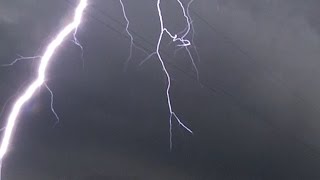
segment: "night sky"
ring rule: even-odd
[[[118,0],[90,0],[77,34],[77,38],[84,48],[82,59],[80,48],[73,43],[70,35],[54,56],[47,73],[47,84],[54,93],[54,107],[61,120],[55,127],[56,120],[50,108],[50,94],[46,88],[41,88],[25,106],[18,120],[13,139],[3,163],[2,174],[4,180],[187,180],[222,180],[307,179],[320,179],[320,78],[320,0],[241,0],[195,0],[190,9],[195,30],[194,41],[199,55],[198,59],[194,48],[190,48],[199,70],[199,81],[188,56],[184,50],[174,51],[180,48],[165,35],[161,47],[161,52],[172,78],[172,98],[174,110],[183,122],[194,131],[193,136],[173,120],[173,150],[169,149],[169,113],[165,95],[166,79],[156,56],[139,65],[147,55],[136,48],[126,70],[123,69],[129,53],[130,42],[125,31],[125,20]],[[20,56],[34,56],[43,54],[46,46],[63,26],[71,20],[77,0],[0,0],[0,64],[7,64]],[[160,29],[155,0],[123,0],[130,23],[129,29],[137,45],[149,53],[155,51]],[[21,61],[10,67],[0,67],[0,104],[1,112],[0,125],[3,126],[14,101],[35,77],[39,59]],[[185,28],[185,22],[176,0],[162,0],[162,7],[166,26],[173,32],[177,33]]]

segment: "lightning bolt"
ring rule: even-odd
[[[130,42],[129,55],[125,63],[125,67],[124,67],[125,69],[123,70],[126,70],[129,62],[132,57],[133,47],[134,44],[133,37],[129,30],[128,30],[130,23],[130,22],[126,14],[125,7],[122,0],[119,0],[119,2],[120,2],[123,14],[124,17],[126,21],[126,25],[125,29],[127,33],[130,38]]]
[[[82,45],[80,43],[76,37],[77,29],[77,27],[74,31],[73,35],[73,39],[72,42],[80,48],[81,52],[82,67],[84,69],[85,64],[84,60],[84,56],[83,58],[84,54],[84,50],[82,49],[84,49]],[[48,90],[50,91],[49,87]]]
[[[182,10],[183,15],[186,20],[187,24],[186,28],[181,32],[174,35],[167,29],[164,25],[161,8],[160,6],[161,0],[157,0],[157,7],[160,23],[160,33],[157,44],[156,51],[148,55],[140,64],[141,65],[147,60],[151,58],[152,55],[157,55],[163,70],[166,76],[167,80],[166,97],[170,115],[169,116],[169,120],[170,148],[171,151],[172,147],[172,119],[175,118],[181,126],[191,133],[193,134],[192,130],[182,123],[182,122],[173,110],[170,96],[171,80],[170,74],[168,72],[164,61],[160,53],[160,48],[163,36],[165,32],[172,38],[172,43],[177,41],[181,43],[177,46],[184,47],[187,51],[197,75],[199,80],[199,75],[198,70],[190,51],[188,48],[191,44],[189,40],[184,38],[189,34],[191,28],[193,31],[193,27],[191,24],[190,19],[189,8],[193,1],[194,0],[190,0],[187,6],[187,12],[185,9],[183,3],[179,0],[177,0]],[[132,35],[128,29],[130,24],[130,22],[126,14],[125,7],[123,1],[119,0],[122,8],[123,15],[126,21],[126,25],[125,29],[127,33],[130,38],[130,46],[129,55],[125,64],[125,70],[127,67],[128,63],[132,56],[133,46],[140,48],[135,45],[133,39]],[[178,34],[182,34],[182,36],[178,38]],[[144,50],[142,51],[147,53]]]
[[[170,143],[170,149],[172,149],[172,119],[175,118],[179,124],[180,125],[188,131],[193,134],[192,130],[182,123],[182,122],[173,110],[171,100],[170,94],[171,84],[171,79],[170,74],[169,74],[164,61],[161,55],[160,50],[161,44],[164,34],[165,33],[166,33],[171,37],[173,42],[177,41],[181,43],[177,46],[186,47],[190,45],[191,45],[190,41],[186,39],[183,39],[186,37],[190,30],[190,23],[189,18],[186,14],[185,9],[183,5],[180,0],[177,0],[180,5],[184,15],[187,21],[187,25],[188,27],[186,32],[180,37],[177,36],[177,34],[173,35],[170,32],[164,25],[164,23],[161,9],[160,4],[161,6],[161,0],[157,0],[157,6],[158,14],[160,22],[160,33],[156,49],[156,53],[159,61],[166,76],[167,80],[167,85],[166,92],[167,102],[169,110],[170,115],[169,116],[169,123]],[[189,54],[191,53],[188,50]]]
[[[44,84],[47,90],[49,91],[51,99],[51,103],[50,104],[51,110],[55,117],[57,121],[55,122],[54,127],[59,123],[60,119],[58,115],[54,109],[54,105],[53,107],[54,101],[54,96],[52,91],[46,83]]]
[[[77,30],[81,22],[84,11],[87,6],[87,0],[79,0],[79,3],[76,8],[72,22],[65,26],[49,44],[42,56],[26,57],[21,56],[10,64],[6,64],[2,66],[10,66],[21,60],[39,58],[40,60],[37,77],[15,101],[7,119],[0,147],[0,180],[1,178],[1,168],[4,157],[8,150],[8,147],[12,138],[12,133],[21,110],[26,102],[32,98],[35,93],[41,86],[45,86],[51,94],[51,109],[59,123],[59,118],[53,107],[53,93],[49,88],[45,82],[46,80],[46,70],[52,57],[56,51],[68,35],[73,34],[73,42],[80,47],[82,53],[81,57],[83,61],[83,48],[76,37]],[[154,55],[157,55],[158,59],[165,74],[167,82],[166,92],[166,96],[169,113],[170,149],[172,149],[172,120],[176,119],[180,126],[181,126],[189,132],[193,133],[191,129],[186,126],[179,118],[173,110],[170,94],[171,84],[171,78],[161,54],[160,49],[163,37],[165,33],[170,36],[173,42],[179,42],[178,46],[186,49],[190,57],[197,74],[198,76],[198,70],[190,51],[188,48],[191,44],[189,40],[185,39],[191,29],[194,32],[189,11],[189,7],[193,0],[190,0],[187,6],[187,12],[181,0],[177,0],[181,8],[184,17],[185,17],[187,24],[186,28],[181,32],[174,35],[165,27],[160,6],[162,0],[157,0],[157,7],[160,23],[160,34],[157,42],[156,51],[148,55],[144,61]],[[126,32],[130,38],[130,44],[129,55],[126,62],[126,66],[132,57],[133,47],[141,50],[145,53],[148,54],[145,50],[135,45],[133,37],[129,30],[129,25],[130,23],[125,10],[125,7],[122,0],[119,0],[122,8],[123,15],[127,23],[125,28]]]
[[[81,21],[83,13],[87,5],[87,0],[81,0],[76,8],[73,21],[62,29],[49,45],[47,46],[46,50],[41,58],[40,63],[38,70],[38,75],[36,79],[29,85],[25,91],[15,102],[7,120],[5,127],[5,129],[0,148],[0,166],[2,163],[2,161],[8,149],[9,144],[12,137],[12,133],[16,123],[19,114],[24,104],[33,96],[37,89],[38,89],[45,83],[46,77],[46,70],[48,66],[49,62],[57,49],[62,43],[66,37],[74,31],[75,33]],[[52,93],[48,87],[51,94],[52,96]]]
[[[200,61],[200,56],[198,52],[197,47],[194,42],[195,33],[195,29],[192,21],[191,20],[190,24],[192,32],[192,43],[194,50],[195,50],[198,61]],[[187,14],[189,19],[191,19],[190,11],[190,7],[194,1],[195,0],[190,0],[187,5]],[[198,75],[198,79],[199,81],[199,77]]]
[[[22,56],[18,54],[19,58],[15,59],[15,60],[8,64],[2,64],[1,66],[5,67],[8,66],[12,66],[16,63],[22,60],[32,60],[41,58],[41,56],[26,57]]]
[[[125,72],[127,70],[130,59],[132,58],[133,48],[134,46],[137,50],[138,49],[143,52],[143,53],[148,54],[145,50],[138,46],[134,43],[134,39],[133,36],[129,30],[130,22],[126,12],[124,4],[122,0],[119,0],[121,7],[123,15],[123,16],[125,19],[126,23],[125,30],[128,36],[129,36],[130,42],[129,55],[125,62],[124,69]]]

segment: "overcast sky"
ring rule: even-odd
[[[169,114],[165,96],[166,80],[156,56],[139,65],[147,55],[136,48],[125,72],[124,66],[129,53],[130,42],[125,31],[125,20],[118,0],[91,0],[76,36],[84,49],[82,58],[80,49],[69,37],[53,57],[47,73],[47,84],[54,93],[54,107],[61,120],[55,127],[56,120],[50,109],[50,94],[44,87],[26,104],[18,122],[8,154],[3,163],[3,176],[5,180],[32,180],[155,179],[193,180],[230,179],[320,179],[320,173],[320,63],[320,2],[316,0],[241,0],[195,0],[190,9],[195,31],[194,42],[199,56],[190,48],[199,70],[199,81],[188,56],[184,50],[174,51],[179,48],[166,36],[160,49],[172,78],[172,98],[174,110],[185,124],[194,131],[193,136],[173,121],[173,150],[169,151]],[[77,0],[0,0],[0,64],[8,64],[19,56],[34,56],[43,54],[46,45],[71,18]],[[155,50],[160,31],[159,19],[157,15],[156,0],[123,0],[130,23],[129,29],[137,45],[149,54]],[[0,97],[1,125],[5,121],[14,100],[35,76],[39,60],[18,61],[14,66],[0,68]],[[176,34],[185,28],[185,21],[176,1],[162,0],[165,25]]]

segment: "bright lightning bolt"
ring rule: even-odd
[[[0,161],[1,163],[8,149],[9,144],[12,137],[13,128],[15,127],[16,121],[23,105],[33,96],[37,89],[38,89],[44,84],[46,77],[45,75],[49,62],[56,50],[70,33],[77,30],[77,28],[81,22],[83,12],[87,5],[87,0],[80,0],[75,12],[74,18],[72,22],[63,28],[53,41],[48,45],[46,50],[44,54],[41,58],[40,64],[38,70],[38,75],[36,79],[30,84],[26,90],[17,100],[14,104],[8,118],[0,148]],[[50,94],[53,95],[49,88]]]
[[[76,37],[77,29],[81,22],[83,13],[87,5],[87,0],[79,0],[79,3],[75,10],[73,21],[62,29],[47,47],[43,55],[44,56],[24,57],[21,56],[11,63],[2,66],[10,66],[23,59],[34,59],[39,58],[40,60],[37,77],[18,98],[15,102],[11,111],[10,112],[4,128],[4,133],[0,147],[0,180],[1,178],[1,169],[2,161],[7,151],[12,137],[12,133],[21,110],[24,104],[33,97],[34,93],[43,85],[47,88],[51,96],[51,109],[57,120],[57,124],[59,122],[59,118],[53,107],[53,93],[49,88],[45,82],[46,78],[46,70],[52,57],[57,49],[63,42],[65,38],[73,32],[73,42],[80,47],[82,53],[81,57],[83,61],[83,48]],[[173,42],[179,42],[178,46],[186,49],[198,76],[198,70],[190,51],[188,48],[191,44],[189,40],[185,39],[191,29],[194,33],[192,22],[190,20],[189,7],[193,0],[190,0],[187,6],[187,11],[181,1],[177,0],[181,8],[184,17],[187,23],[186,29],[174,35],[165,27],[160,6],[162,0],[157,0],[157,7],[160,23],[160,34],[157,42],[156,51],[148,55],[147,57],[141,64],[154,55],[156,54],[167,79],[166,97],[170,115],[169,117],[170,133],[170,149],[172,149],[172,120],[176,119],[179,125],[191,133],[193,133],[191,129],[186,126],[179,118],[173,110],[170,96],[171,82],[171,78],[160,52],[160,47],[165,33],[170,36]],[[130,38],[130,46],[129,55],[126,62],[126,66],[132,57],[133,47],[141,50],[145,53],[148,54],[145,50],[135,45],[132,34],[130,33],[129,28],[130,23],[125,10],[125,7],[122,0],[119,0],[122,8],[123,15],[126,21],[126,26],[125,28],[126,32]]]
[[[157,0],[157,7],[160,23],[160,33],[156,49],[156,53],[157,55],[163,70],[166,76],[167,80],[167,86],[166,90],[167,102],[169,110],[170,115],[169,118],[169,122],[170,128],[169,126],[170,140],[170,149],[172,149],[172,118],[175,118],[181,126],[191,133],[193,133],[191,129],[190,129],[185,125],[183,124],[172,108],[170,93],[171,83],[171,79],[170,74],[169,74],[160,52],[160,48],[164,33],[166,32],[172,39],[174,42],[178,41],[183,44],[177,45],[179,46],[186,47],[190,45],[191,44],[189,40],[184,39],[185,37],[188,33],[190,28],[189,19],[185,12],[184,6],[182,4],[180,0],[177,0],[179,3],[187,20],[188,25],[188,29],[186,33],[182,36],[181,37],[177,37],[177,35],[172,35],[164,25],[161,8],[160,6],[161,0]]]

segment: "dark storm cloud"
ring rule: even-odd
[[[29,0],[21,1],[17,0],[14,0],[10,1],[3,1],[1,2],[0,13],[0,22],[5,23],[19,23],[20,19],[29,14],[27,9],[33,6],[34,6],[37,1],[35,0]]]
[[[48,94],[44,89],[28,106],[24,118],[20,120],[15,142],[6,169],[8,176],[18,178],[25,177],[44,179],[63,177],[78,178],[113,175],[110,171],[114,170],[116,174],[125,173],[148,179],[188,179],[230,179],[235,177],[239,179],[259,178],[272,179],[287,179],[300,176],[306,179],[320,176],[317,169],[320,161],[316,154],[317,150],[314,145],[319,145],[319,114],[320,87],[319,74],[320,44],[318,20],[319,1],[233,0],[196,0],[192,6],[192,16],[196,32],[195,39],[201,59],[199,66],[201,86],[195,79],[192,67],[185,53],[181,51],[174,57],[174,46],[166,46],[169,41],[163,43],[163,53],[173,79],[172,95],[174,107],[181,118],[194,130],[195,134],[191,136],[174,124],[174,150],[168,154],[168,115],[164,94],[165,80],[158,62],[154,57],[138,68],[137,64],[144,58],[143,53],[136,51],[127,72],[123,72],[123,64],[128,55],[129,41],[125,37],[121,8],[117,0],[109,1],[100,0],[91,2],[82,25],[78,30],[78,37],[84,48],[85,67],[82,67],[79,48],[67,41],[56,55],[48,72],[48,84],[55,93],[55,108],[61,118],[60,124],[52,130],[54,119],[50,111]],[[68,21],[73,10],[67,1],[8,1],[0,3],[1,63],[10,61],[16,54],[33,55],[43,51],[44,46],[60,27]],[[137,43],[153,51],[159,32],[159,22],[156,11],[155,1],[134,1],[126,0],[125,4],[131,21],[130,30],[135,31],[134,37]],[[33,74],[34,64],[22,62],[13,67],[0,70],[1,105]],[[171,30],[180,32],[184,27],[181,12],[176,10],[174,1],[162,1],[164,17]],[[303,143],[312,144],[311,149]],[[108,25],[120,32],[112,31]]]
[[[317,16],[318,1],[231,1],[203,1],[197,4],[196,8],[201,9],[200,14],[221,33],[210,31],[214,34],[204,34],[201,38],[210,37],[212,41],[207,41],[207,46],[216,47],[219,43],[222,45],[229,44],[230,48],[221,49],[218,53],[229,52],[233,52],[235,61],[220,60],[224,66],[236,67],[240,68],[239,73],[227,71],[218,73],[211,77],[220,77],[221,81],[235,85],[230,91],[237,91],[236,94],[246,102],[250,103],[265,114],[272,115],[271,119],[284,126],[290,123],[309,126],[305,131],[309,131],[315,126],[319,127],[318,119],[319,109],[317,108],[320,96],[318,94],[320,88],[318,78],[320,71],[318,70],[320,53],[319,54],[320,36],[313,22]],[[214,38],[214,36],[223,36],[228,37],[226,41],[219,41],[219,38]],[[212,52],[208,57],[211,57],[209,62],[216,61]],[[292,113],[292,109],[300,109],[296,114]],[[263,107],[270,106],[270,112]],[[279,112],[279,117],[275,117],[275,112]],[[208,4],[212,4],[211,8],[206,8]],[[200,22],[198,26],[205,27]],[[240,84],[247,83],[247,87]],[[229,75],[231,80],[226,79]],[[305,119],[312,122],[307,123]],[[248,70],[245,74],[244,69]],[[208,42],[212,42],[211,46]],[[202,71],[210,71],[206,69]],[[311,130],[316,132],[319,130]]]
[[[1,3],[0,12],[0,21],[1,25],[3,23],[11,23],[15,22],[17,18],[17,15],[18,13],[12,9],[15,9],[10,6],[10,3],[6,2],[3,2]]]

